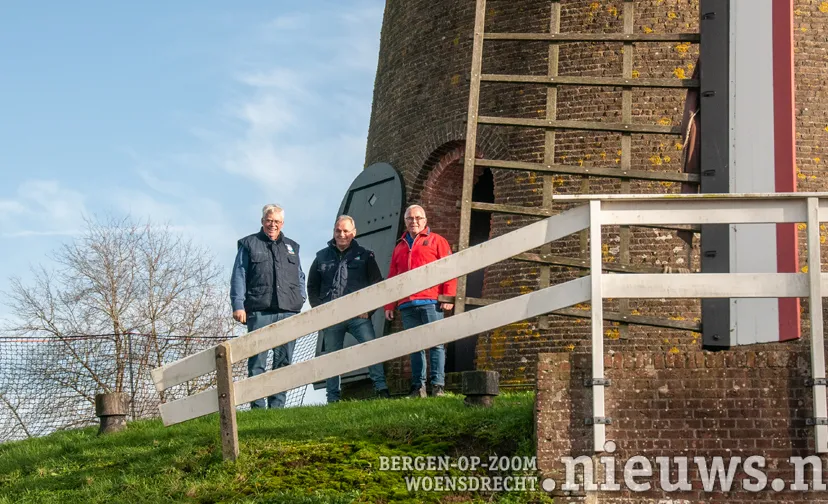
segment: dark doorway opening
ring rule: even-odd
[[[475,366],[474,361],[476,353],[477,335],[448,343],[446,359],[446,372],[458,372],[474,370]],[[471,215],[470,228],[470,247],[486,241],[490,238],[492,212],[473,211]],[[494,182],[492,173],[490,169],[486,169],[478,178],[473,188],[472,202],[494,203]],[[472,273],[467,276],[467,297],[474,297],[479,298],[483,296],[485,270],[481,269]],[[467,311],[475,307],[467,305]]]

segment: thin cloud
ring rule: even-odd
[[[81,234],[81,230],[75,229],[73,230],[41,231],[37,230],[23,230],[7,233],[0,234],[0,237],[5,238],[43,237],[58,236],[75,236]]]

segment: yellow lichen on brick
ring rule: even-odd
[[[828,13],[828,1],[824,1],[819,5],[818,9],[819,7],[820,12],[827,13]]]
[[[662,117],[657,123],[663,126],[668,126],[672,124],[672,120],[670,118],[666,117]]]
[[[675,150],[679,150],[679,151],[683,149],[683,144],[680,142],[676,142],[674,146],[677,149]]]
[[[816,157],[812,159],[817,163],[818,163],[822,160],[820,159],[822,158]]]
[[[676,316],[672,316],[668,318],[671,320],[678,321],[682,321],[686,320],[685,317],[677,315]]]
[[[686,65],[689,71],[693,71],[695,67],[694,63],[691,62]]]
[[[620,335],[620,333],[618,329],[614,328],[610,328],[605,330],[605,337],[609,339],[615,340],[619,339]]]
[[[804,26],[800,28],[800,31],[803,32],[807,32],[808,28]]]
[[[823,244],[826,242],[826,237],[824,236],[820,236],[820,243]]]
[[[667,16],[668,18],[672,20],[677,18],[679,16],[674,12],[669,12]]]
[[[610,6],[607,8],[607,12],[612,16],[617,17],[619,13],[618,8],[614,6]]]
[[[683,67],[678,67],[674,69],[673,74],[676,78],[681,79],[687,79],[685,71]]]
[[[669,351],[669,353],[675,355],[680,353],[680,350],[676,347],[672,347]]]
[[[803,273],[808,273],[808,265],[803,265],[805,266],[802,266],[800,271]]]
[[[631,75],[632,75],[633,78],[638,78],[640,76],[640,72],[637,70],[633,70]]]
[[[578,162],[578,166],[582,166],[581,167],[584,165],[584,161],[583,159],[579,159]]]
[[[601,159],[604,160],[605,160],[607,156],[606,152],[601,152],[600,155]]]
[[[799,223],[797,226],[798,230],[803,231],[806,229],[807,229],[807,225],[804,223]]]
[[[649,34],[653,32],[653,30],[651,27],[645,26],[642,29],[644,33]]]
[[[600,8],[600,4],[597,2],[592,2],[590,5],[590,10],[593,12],[598,11]]]
[[[633,315],[640,315],[640,311],[636,309],[633,309],[630,313]]]
[[[513,285],[515,283],[514,282],[510,277],[499,282],[499,286],[502,287],[509,287]]]
[[[521,295],[527,294],[533,292],[533,290],[529,287],[524,285],[520,287],[520,291],[519,289]]]
[[[490,346],[489,355],[492,360],[498,360],[502,359],[505,355],[506,351],[506,341],[507,337],[502,335],[501,330],[495,330],[490,339]]]
[[[798,171],[797,174],[797,178],[801,180],[805,180],[807,178],[806,175],[801,172]]]
[[[665,163],[669,163],[670,162],[672,158],[670,156],[666,155],[663,158],[663,159]]]
[[[662,157],[657,154],[655,154],[649,158],[649,160],[653,166],[658,166],[662,165],[663,161]]]
[[[674,48],[677,52],[681,54],[685,54],[689,51],[691,44],[690,42],[683,42],[685,43],[680,43],[675,46],[674,47]]]
[[[574,344],[570,344],[566,347],[570,352],[575,350],[575,346]]]

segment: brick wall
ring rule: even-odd
[[[804,344],[774,345],[758,350],[737,350],[715,353],[697,351],[679,354],[659,352],[616,352],[605,357],[606,376],[613,382],[606,390],[606,415],[612,418],[612,424],[607,426],[607,439],[615,443],[616,481],[624,486],[623,466],[632,456],[641,455],[651,460],[655,475],[648,479],[655,487],[651,492],[585,492],[595,502],[659,502],[669,498],[674,502],[724,501],[731,502],[828,502],[828,492],[771,491],[770,483],[778,477],[789,484],[795,480],[792,466],[788,462],[790,456],[807,457],[814,454],[813,428],[805,425],[805,419],[813,415],[811,391],[804,383],[810,372],[810,357]],[[557,353],[540,355],[538,361],[536,436],[539,469],[558,483],[558,490],[565,480],[565,466],[560,457],[593,456],[592,428],[584,425],[584,418],[592,416],[591,392],[583,382],[591,376],[590,359],[584,355]],[[742,492],[740,481],[747,477],[742,470],[737,472],[731,492],[722,492],[717,483],[716,492],[703,492],[697,466],[692,463],[693,456],[705,457],[709,464],[715,456],[725,457],[738,456],[743,460],[752,455],[766,456],[767,489],[761,492]],[[658,465],[654,459],[659,456],[688,457],[691,492],[660,492]],[[828,482],[828,457],[822,456],[823,482]],[[558,502],[565,502],[568,494],[557,490]],[[812,483],[810,468],[804,481]],[[603,469],[596,457],[595,466]],[[606,481],[602,475],[597,484]],[[605,452],[598,456],[611,456]]]
[[[402,172],[410,200],[424,202],[433,227],[455,243],[460,211],[450,201],[456,190],[441,181],[458,181],[461,164],[440,165],[440,159],[463,145],[468,99],[474,1],[407,0],[386,3],[365,164],[386,161]],[[828,13],[824,2],[796,0],[797,154],[800,190],[826,189],[822,171],[828,159],[828,109],[824,69],[828,59]],[[477,368],[499,370],[504,388],[533,386],[538,352],[587,352],[587,321],[551,316],[548,329],[541,329],[537,320],[528,320],[480,336],[476,352]],[[614,168],[619,165],[620,135],[577,131],[557,134],[555,163]],[[698,0],[648,0],[635,2],[635,33],[697,32],[698,28]],[[559,89],[558,119],[619,121],[622,92],[615,88],[564,86]],[[545,118],[545,88],[538,86],[487,83],[481,89],[481,114],[531,118]],[[687,77],[692,73],[698,52],[694,44],[634,44],[635,77]],[[488,159],[542,161],[544,132],[529,129],[480,127],[477,147]],[[487,42],[484,48],[484,73],[547,74],[547,44],[530,42]],[[626,330],[607,324],[608,349],[686,352],[699,348],[699,334],[639,326]],[[620,76],[623,44],[561,44],[560,75]],[[548,31],[550,2],[546,0],[488,0],[486,31]],[[562,0],[562,32],[621,32],[624,1]],[[681,265],[684,244],[669,232],[640,228],[633,230],[630,245],[631,263],[650,266]],[[535,264],[509,261],[487,268],[484,297],[507,298],[539,288],[540,268]],[[680,155],[677,136],[632,135],[632,169],[678,172]],[[682,112],[683,92],[675,90],[636,90],[633,94],[633,122],[677,125]],[[533,173],[493,170],[496,203],[530,206],[541,206],[543,176]],[[633,314],[664,315],[680,320],[699,320],[698,302],[693,301],[631,302]],[[613,179],[591,179],[585,187],[579,177],[554,176],[555,193],[620,192],[620,183]],[[495,214],[492,218],[492,236],[498,236],[532,222],[533,218]],[[677,184],[632,181],[632,193],[679,192]],[[554,253],[576,257],[581,254],[581,241],[574,237],[553,244]],[[605,261],[619,261],[617,229],[605,231]],[[565,268],[552,269],[553,283],[573,278],[580,272]],[[404,368],[391,364],[388,376],[402,378]],[[615,309],[615,303],[607,300],[605,309]]]

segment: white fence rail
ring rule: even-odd
[[[783,194],[671,195],[604,195],[555,198],[560,201],[587,203],[435,262],[228,342],[234,362],[374,309],[424,289],[493,264],[587,228],[590,236],[590,276],[499,302],[432,323],[234,383],[236,405],[412,353],[417,350],[449,342],[586,301],[591,301],[594,448],[601,452],[605,442],[605,424],[602,301],[606,298],[735,298],[810,297],[811,346],[816,452],[828,454],[828,437],[822,309],[822,295],[828,276],[821,273],[819,223],[828,220],[828,193]],[[806,222],[809,273],[669,274],[606,274],[602,272],[601,241],[602,226],[611,225],[797,223]],[[153,378],[159,391],[216,370],[215,355],[213,348],[153,370]],[[160,406],[165,426],[219,411],[217,390],[213,389]]]

